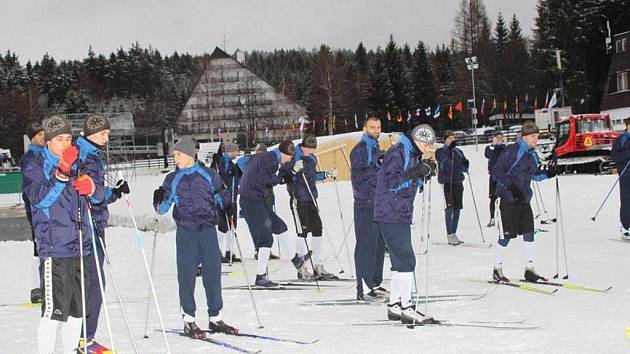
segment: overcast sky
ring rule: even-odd
[[[108,54],[119,47],[127,48],[137,40],[143,47],[150,45],[168,55],[175,51],[196,54],[212,51],[216,45],[222,47],[224,35],[229,53],[236,49],[313,48],[325,43],[335,48],[355,49],[360,40],[370,49],[385,45],[391,32],[398,43],[408,42],[412,48],[419,39],[431,47],[450,41],[454,17],[460,0],[233,0],[13,0],[2,2],[0,16],[0,51],[10,50],[18,54],[22,63],[29,59],[38,61],[46,51],[57,59],[79,59],[85,57],[91,44],[96,53]],[[530,35],[536,13],[536,0],[485,0],[487,12],[493,24],[500,10],[508,20],[515,13],[519,18],[525,34]]]

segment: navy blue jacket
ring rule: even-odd
[[[232,194],[233,200],[235,200],[238,193],[238,190],[240,177],[239,175],[240,171],[236,164],[232,162],[231,158],[228,154],[224,154],[218,162],[217,170],[223,181],[226,187]]]
[[[164,200],[159,207],[159,214],[165,214],[174,203],[173,217],[178,227],[191,230],[199,230],[217,225],[218,221],[218,213],[222,213],[223,206],[231,202],[230,191],[225,188],[222,180],[215,170],[201,165],[198,161],[193,167],[182,169],[177,169],[166,176],[162,186],[166,190]]]
[[[411,180],[407,175],[408,170],[419,164],[419,156],[412,144],[413,144],[405,135],[401,135],[399,143],[398,143],[388,150],[383,159],[383,165],[378,174],[377,184],[374,202],[374,221],[382,223],[411,224],[413,216],[413,205],[416,191],[423,188],[423,179]]]
[[[539,169],[539,159],[536,151],[528,146],[521,137],[517,142],[506,147],[505,151],[500,156],[492,171],[491,177],[497,182],[497,194],[501,199],[511,203],[516,201],[509,188],[513,183],[522,193],[525,199],[523,203],[529,203],[532,197],[531,182],[533,180],[537,182],[547,179],[546,173]]]
[[[377,174],[381,167],[379,160],[382,154],[378,145],[378,141],[365,134],[361,137],[361,141],[352,149],[350,157],[351,167],[351,178],[355,207],[373,207],[374,203],[374,198],[377,182]]]
[[[98,146],[92,143],[87,139],[80,137],[77,140],[77,145],[79,149],[79,164],[81,172],[89,175],[92,179],[95,185],[95,191],[90,200],[93,206],[94,222],[95,226],[99,232],[101,237],[104,237],[104,230],[107,225],[109,217],[108,204],[115,202],[118,198],[113,192],[111,188],[105,186],[106,167],[102,159],[101,150]]]
[[[27,162],[22,170],[24,182],[24,189],[31,205],[32,217],[32,225],[35,232],[37,243],[37,250],[40,257],[76,257],[80,256],[78,215],[79,201],[81,206],[81,229],[83,233],[83,248],[84,256],[91,255],[92,232],[88,218],[89,212],[85,198],[79,196],[72,186],[76,176],[71,176],[68,182],[62,182],[56,179],[55,173],[60,160],[45,147],[41,156],[34,157]]]
[[[451,148],[444,146],[436,150],[435,157],[438,163],[438,182],[441,184],[453,184],[462,183],[464,179],[464,172],[466,172],[463,162],[465,159],[463,152],[458,147]]]
[[[618,171],[621,174],[623,170],[630,161],[630,133],[626,131],[616,139],[613,144],[610,157],[616,162]],[[630,183],[630,168],[628,168],[620,179],[620,182],[626,183]]]
[[[488,160],[488,172],[491,172],[499,157],[503,152],[505,150],[506,146],[505,144],[497,144],[495,145],[490,145],[486,146],[484,153],[485,156]]]
[[[283,173],[278,174],[278,170],[281,159],[281,152],[277,149],[262,153],[253,154],[239,165],[246,166],[243,172],[240,183],[239,191],[240,195],[257,200],[265,200],[270,192],[269,188],[282,182],[283,178]],[[244,159],[242,157],[239,161]]]
[[[33,159],[37,158],[42,156],[45,148],[36,144],[29,144],[27,152],[23,155],[20,161],[21,170],[23,171]],[[26,193],[25,189],[23,188],[22,198],[24,202],[27,219],[32,226],[32,214],[31,205]],[[23,187],[24,185],[24,179],[23,181]]]
[[[316,181],[323,181],[326,177],[325,172],[319,171],[316,170],[317,161],[314,155],[306,156],[304,155],[300,143],[295,148],[295,154],[291,161],[290,166],[293,166],[298,160],[303,160],[303,168],[302,172],[295,175],[292,182],[287,184],[287,189],[290,195],[295,195],[298,201],[305,202],[312,201],[313,197],[316,201],[318,197],[318,193],[316,185]],[[304,178],[305,176],[308,183],[308,188],[305,183]],[[313,196],[310,195],[309,188]]]

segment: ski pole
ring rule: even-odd
[[[428,194],[427,219],[427,235],[426,250],[427,248],[425,263],[425,314],[428,314],[428,294],[429,282],[428,284],[429,276],[428,278],[429,272],[429,259],[430,237],[431,214],[432,186],[432,182],[430,178],[428,181],[428,188],[429,196]]]
[[[159,220],[158,217],[159,215],[156,211],[155,217],[154,232],[152,245],[151,260],[151,264],[150,275],[152,279],[154,275],[155,263],[155,258],[156,248],[158,229],[158,224]],[[144,334],[143,338],[149,338],[148,333],[148,327],[149,313],[151,301],[151,295],[150,297],[151,292],[150,285],[148,290],[147,288],[147,298],[145,315],[145,319]]]
[[[87,333],[87,322],[86,305],[87,295],[86,297],[85,280],[84,253],[83,246],[83,232],[82,217],[81,196],[77,191],[78,211],[77,221],[79,236],[79,242],[80,264],[80,274],[81,278],[80,283],[81,292],[82,322],[83,320],[82,327],[83,333],[86,337]],[[83,344],[84,349],[84,353],[87,353],[87,341],[88,340],[84,339]],[[77,177],[79,174],[79,168],[77,168]]]
[[[610,196],[615,187],[625,173],[628,168],[630,164],[630,159],[626,164],[624,168],[617,178],[599,207],[595,213],[595,215],[590,219],[596,222],[596,218],[606,202]]]
[[[151,292],[155,305],[158,315],[161,327],[162,333],[164,338],[168,353],[171,352],[167,337],[165,328],[159,304],[156,293],[152,275],[148,263],[144,246],[144,240],[140,234],[139,229],[136,222],[128,195],[125,194],[124,197],[126,201],[128,209],[129,210],[134,227],[135,231],[136,240],[139,246],[145,268],[146,273],[148,277]],[[145,337],[149,338],[148,337],[145,333]],[[157,215],[156,217],[156,224],[157,222]],[[157,224],[156,229],[157,231]]]
[[[537,183],[533,181],[531,182],[534,187],[534,197],[537,209],[537,214],[534,218],[534,219],[538,219],[540,217],[541,213],[540,206],[538,198],[538,194],[536,192],[536,188],[535,183]]]
[[[346,230],[344,232],[344,238],[342,243],[338,249],[336,253],[334,258],[337,259],[339,258],[339,255],[342,251],[344,246],[347,242],[347,237],[348,239],[349,234],[352,229],[354,225],[354,220],[352,220],[350,224]]]
[[[111,351],[116,352],[113,335],[112,332],[110,319],[105,292],[103,285],[103,272],[100,265],[100,257],[98,251],[96,240],[99,236],[94,226],[92,214],[93,211],[92,206],[87,197],[85,198],[88,208],[88,222],[90,226],[92,233],[92,246],[94,253],[95,265],[97,273],[98,280],[99,290],[101,294],[103,307],[111,345]],[[87,341],[87,334],[88,333],[84,332],[84,340]],[[132,339],[133,342],[133,335],[131,335]],[[120,301],[121,305],[122,306],[122,301]],[[103,244],[102,249],[104,250]],[[124,307],[123,308],[124,313]]]
[[[561,194],[560,196],[559,181],[558,176],[556,176],[556,192],[558,203],[559,214],[560,224],[562,239],[563,252],[565,264],[565,268],[566,274],[562,279],[568,279],[569,277],[568,262],[567,257],[566,242],[564,226],[564,221],[562,213]]]
[[[534,183],[535,189],[539,196],[541,205],[543,207],[543,211],[546,216],[548,213],[548,212],[545,206],[543,196],[540,190],[540,185],[539,187],[538,183]]]
[[[297,200],[294,195],[291,195],[290,199],[290,208],[293,216],[294,224],[296,228],[296,234],[298,239],[303,237],[299,236],[302,234],[301,225],[299,218],[299,214],[296,216],[297,210]],[[313,258],[307,242],[306,237],[303,236],[307,251],[307,254],[310,254],[309,259],[314,272],[315,267],[312,258]],[[320,289],[319,282],[316,276],[314,274],[314,278],[318,292],[323,291]],[[297,239],[296,242],[300,242]]]
[[[473,201],[475,211],[479,229],[482,240],[482,243],[485,243],[485,238],[483,232],[482,224],[481,224],[475,197],[474,191],[471,180],[470,175],[468,171],[466,171],[468,178],[469,185],[471,190],[471,194]]]
[[[417,263],[418,272],[414,276],[414,285],[416,289],[416,298],[414,307],[416,310],[419,303],[420,295],[420,290],[419,283],[421,274],[420,270],[422,265],[422,258],[423,250],[422,252],[423,244],[423,227],[425,216],[425,193],[423,193],[422,200],[421,216],[420,225],[420,250],[419,259]],[[415,325],[416,321],[415,316],[412,326]],[[425,177],[424,181],[423,185],[427,182]]]
[[[312,192],[305,175],[302,173],[300,173],[302,176],[312,201],[316,208],[316,210],[321,220],[321,213],[316,200]],[[324,231],[328,234],[327,240],[328,240],[333,251],[334,253],[335,248],[330,237],[330,232],[329,234],[324,226],[323,227],[324,224],[322,222],[322,227]]]
[[[246,267],[243,261],[240,261],[241,264],[250,296],[252,304],[256,317],[259,329],[265,328],[261,323],[255,300],[249,279]],[[236,243],[238,252],[239,252],[239,256],[242,260],[244,259],[238,238],[233,226],[233,224],[226,213],[225,215],[228,222],[229,229]]]
[[[333,178],[338,208],[340,215],[341,222],[342,226],[342,230],[346,231],[344,218],[342,209],[341,204],[337,182],[337,178],[335,177]],[[354,267],[351,259],[348,246],[346,242],[344,242],[346,252],[350,269],[350,273],[351,277],[354,277],[354,273],[353,271]]]

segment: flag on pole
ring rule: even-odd
[[[420,116],[421,108],[417,108],[416,111],[416,116]]]
[[[515,101],[515,109],[516,113],[519,113],[520,109],[519,111],[519,101],[518,96],[516,96]]]
[[[485,97],[482,101],[482,103],[480,111],[480,115],[483,116],[485,115]]]
[[[449,109],[447,114],[448,116],[448,118],[452,120],[453,118],[453,109],[452,105],[449,105]]]
[[[534,110],[537,110],[538,108],[538,103],[537,96],[535,97],[534,106]]]
[[[557,97],[555,91],[549,102],[549,107],[550,109],[556,106],[557,102]]]
[[[454,106],[455,110],[461,112],[463,110],[463,106],[461,101],[459,102]]]
[[[332,133],[333,135],[336,129],[336,116],[337,115],[333,114],[332,121]]]
[[[524,105],[525,105],[525,109],[527,110],[531,107],[529,107],[529,102],[528,93],[526,93]]]
[[[317,119],[313,118],[312,123],[312,130],[313,134],[317,135],[316,134],[316,120]]]
[[[544,108],[548,108],[549,102],[549,92],[547,91],[545,100],[544,105],[543,109]]]
[[[433,118],[438,119],[441,114],[440,107],[439,103],[435,108],[435,110],[433,114]]]
[[[506,113],[508,112],[508,107],[507,100],[504,100],[503,107],[503,112]]]
[[[432,110],[431,106],[430,105],[429,107],[425,108],[425,115],[427,116],[431,116]]]
[[[388,121],[391,121],[392,119],[389,111],[388,111],[386,116]]]
[[[267,126],[265,129],[265,136],[267,139],[268,135],[269,129]]]
[[[355,129],[358,129],[358,124],[357,115],[355,112],[354,117],[354,121]]]
[[[304,132],[306,129],[306,121],[305,117],[300,117],[300,122],[301,120],[300,127],[300,132]]]
[[[412,116],[409,110],[408,109],[407,121],[408,125],[410,122],[411,124]]]
[[[496,97],[493,100],[493,104],[492,111],[495,112],[497,111],[498,107]]]
[[[403,121],[402,114],[400,111],[399,113],[396,117],[396,121],[399,123]]]

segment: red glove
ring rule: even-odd
[[[77,190],[80,195],[85,196],[90,196],[94,193],[95,189],[95,185],[91,177],[85,174],[82,174],[74,181],[72,185],[75,190]]]
[[[72,145],[65,150],[62,155],[59,162],[58,168],[55,175],[59,180],[64,181],[68,181],[71,171],[72,166],[78,157],[78,150],[76,146]]]

